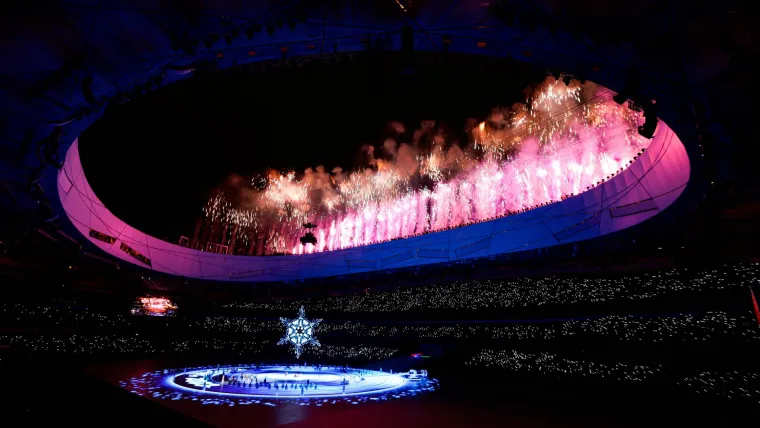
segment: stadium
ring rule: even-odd
[[[87,236],[94,245],[127,262],[145,265],[151,269],[190,278],[241,281],[299,280],[445,262],[460,262],[473,258],[495,256],[594,238],[637,224],[668,207],[687,186],[690,169],[685,149],[673,131],[663,123],[659,123],[651,142],[639,141],[617,152],[587,153],[598,145],[626,145],[627,129],[620,130],[621,124],[609,118],[610,124],[589,133],[610,133],[609,141],[600,142],[583,134],[574,145],[559,138],[562,148],[546,155],[548,160],[538,159],[535,152],[520,151],[516,161],[504,163],[502,167],[488,168],[493,161],[486,161],[485,171],[468,174],[458,192],[461,196],[451,196],[450,185],[445,182],[424,199],[413,191],[386,202],[385,198],[338,217],[337,222],[328,218],[321,227],[315,224],[319,237],[314,243],[287,245],[294,254],[274,261],[269,257],[225,254],[236,244],[223,235],[223,254],[173,245],[147,235],[121,221],[96,197],[83,171],[76,141],[69,149],[58,177],[58,190],[63,210],[82,235]],[[519,200],[503,200],[503,196],[519,177],[532,169],[546,171],[536,160],[572,172],[573,165],[579,172],[572,180],[553,177],[535,184],[540,178],[527,176],[526,197],[521,194],[512,197]],[[359,198],[366,199],[366,193],[392,192],[393,185],[381,170],[376,178],[347,179],[345,187],[362,187]],[[604,109],[614,103],[612,95],[601,92],[590,101]],[[485,201],[473,196],[493,187],[503,188]],[[309,222],[308,213],[288,213],[296,224]],[[500,183],[481,179],[497,173],[488,169],[497,169],[504,176]],[[564,122],[568,113],[563,109],[557,112],[548,109],[548,117],[561,116]],[[547,123],[533,132],[539,135],[558,125]],[[548,88],[559,87],[577,97],[564,83],[556,82]],[[260,231],[281,238],[288,230]],[[594,109],[587,104],[579,103],[569,109]],[[442,215],[452,210],[461,214],[454,218]],[[345,190],[340,196],[351,199],[350,190]],[[611,166],[604,162],[605,155],[613,158]],[[601,160],[597,166],[586,158]],[[392,242],[373,243],[373,238]],[[291,189],[279,190],[286,197]],[[277,194],[269,198],[283,199],[283,195]],[[508,138],[487,136],[482,139]],[[371,184],[350,182],[362,180]],[[554,184],[562,180],[566,186]],[[508,129],[510,134],[521,131]],[[465,204],[475,207],[458,208]],[[551,122],[542,118],[536,122]],[[275,186],[286,187],[278,181]],[[238,228],[231,228],[233,236]]]
[[[2,45],[3,218],[0,264],[5,283],[0,363],[17,389],[10,402],[38,423],[57,421],[94,425],[126,413],[142,423],[226,426],[388,426],[537,425],[634,426],[710,421],[729,425],[753,418],[760,402],[758,276],[756,236],[758,190],[750,149],[754,87],[747,59],[753,52],[754,5],[739,1],[708,7],[645,1],[634,6],[596,5],[597,9],[540,2],[349,1],[221,2],[180,6],[106,1],[10,7],[2,19],[11,36]],[[49,371],[62,383],[42,393]]]

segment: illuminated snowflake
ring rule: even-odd
[[[323,319],[310,320],[306,319],[304,307],[301,307],[297,318],[292,320],[280,317],[280,320],[286,329],[286,334],[278,343],[278,345],[289,344],[293,344],[296,357],[299,358],[305,345],[311,345],[319,347],[320,343],[314,337],[316,328]]]

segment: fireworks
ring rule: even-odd
[[[249,188],[237,189],[238,194],[221,191],[210,199],[203,213],[217,235],[208,237],[236,247],[245,244],[247,254],[293,253],[298,254],[326,251],[381,242],[488,220],[559,200],[566,196],[579,193],[626,167],[637,152],[648,144],[648,140],[638,135],[637,128],[643,121],[642,114],[613,102],[611,91],[589,82],[582,84],[572,80],[569,85],[550,77],[535,89],[526,102],[507,109],[495,109],[488,119],[474,126],[470,132],[471,142],[465,149],[446,142],[441,134],[436,134],[435,124],[428,121],[416,132],[412,143],[399,145],[391,139],[383,144],[384,157],[375,157],[373,148],[367,148],[371,168],[345,173],[339,167],[328,173],[324,168],[309,169],[303,174],[270,172],[267,177],[256,177]],[[316,223],[317,244],[302,245],[299,240],[306,222]],[[423,149],[419,139],[428,135],[429,147]]]

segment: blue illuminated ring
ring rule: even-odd
[[[409,384],[409,380],[402,374],[393,374],[372,370],[362,370],[365,374],[361,381],[348,384],[344,394],[342,384],[336,384],[334,380],[349,377],[354,373],[343,373],[333,369],[317,370],[312,367],[299,367],[289,370],[284,366],[264,366],[258,369],[246,367],[235,367],[242,370],[234,374],[247,374],[253,376],[258,376],[262,381],[264,377],[278,381],[286,379],[292,382],[298,380],[294,377],[288,379],[289,373],[305,374],[310,381],[316,383],[317,389],[313,391],[309,389],[305,390],[303,395],[300,394],[300,388],[284,390],[276,389],[266,389],[267,393],[262,393],[262,388],[256,389],[256,393],[248,393],[250,387],[225,386],[227,388],[239,388],[241,392],[226,392],[214,389],[224,389],[215,382],[209,387],[205,389],[200,387],[195,388],[177,383],[191,376],[197,376],[213,371],[208,368],[197,369],[164,377],[163,384],[171,388],[203,395],[246,398],[265,398],[283,400],[313,398],[328,398],[360,396],[379,394],[403,388]],[[368,382],[368,380],[382,378],[382,382]],[[218,369],[224,372],[234,367],[225,367]],[[324,390],[331,391],[325,394]]]

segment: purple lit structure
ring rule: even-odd
[[[193,278],[226,281],[262,282],[306,279],[384,270],[447,262],[456,262],[592,239],[639,224],[664,210],[681,195],[690,177],[690,162],[685,148],[676,134],[664,122],[659,121],[655,134],[648,148],[627,169],[587,191],[555,203],[518,214],[472,225],[410,238],[360,247],[312,254],[280,256],[241,256],[212,253],[183,247],[151,237],[125,223],[109,211],[93,192],[82,169],[77,140],[70,146],[57,180],[61,204],[74,226],[95,245],[116,258],[153,270]]]

